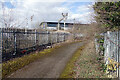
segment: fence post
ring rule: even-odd
[[[3,32],[1,27],[0,29],[0,41],[1,39],[0,44],[0,63],[2,63],[2,54],[3,50],[2,52],[3,48]],[[0,70],[1,68],[0,73],[0,79],[2,79],[2,65],[0,65]]]
[[[37,32],[35,28],[35,47],[37,43],[36,44],[37,40]]]
[[[16,39],[16,33],[14,29],[13,33],[14,39],[14,51],[13,55],[16,55],[17,50]]]
[[[50,32],[47,31],[47,44],[49,44],[50,36]]]
[[[57,32],[57,43],[59,43],[59,34]]]
[[[52,31],[51,33],[51,44],[49,45],[52,45],[53,33]]]
[[[28,33],[27,28],[23,29],[26,31],[24,32],[25,34],[26,39],[28,34],[27,33],[27,31]],[[24,44],[27,45],[28,48],[28,44]]]
[[[2,54],[3,50],[2,52],[3,48],[3,32],[1,27],[0,32],[0,41],[1,39],[0,44],[0,64],[2,61]]]
[[[57,42],[57,35],[58,37],[57,33],[55,33],[56,35],[56,44]]]
[[[64,32],[64,43],[66,41],[65,39],[65,35],[66,35]]]

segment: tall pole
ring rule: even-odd
[[[68,13],[63,14],[62,12],[62,14],[64,21],[64,31],[65,29],[65,22],[67,18],[68,14]]]
[[[64,20],[64,31],[65,29],[65,18]]]
[[[67,18],[68,14],[68,13],[63,14],[62,12],[62,15],[64,19],[64,31],[65,29],[65,22]]]
[[[59,24],[63,19],[64,21],[64,31],[65,29],[65,22],[67,18],[68,14],[69,13],[64,14],[62,13],[63,18],[58,21],[58,31],[60,27],[60,24]]]

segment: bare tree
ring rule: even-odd
[[[22,20],[18,20],[20,19],[16,18],[17,14],[16,15],[17,12],[13,9],[15,8],[7,8],[4,4],[4,2],[0,2],[1,6],[2,4],[1,9],[2,7],[1,12],[1,16],[0,21],[2,25],[2,27],[7,28],[18,28],[22,26],[23,28],[23,26],[27,26],[28,24],[28,18],[23,17],[25,18]],[[14,5],[14,4],[13,3],[13,5]]]

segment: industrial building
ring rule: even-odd
[[[58,28],[58,22],[43,22],[40,24],[40,28],[48,30],[57,30]],[[65,30],[68,30],[73,28],[73,23],[65,23]],[[60,26],[59,27],[60,30],[64,30],[64,23],[60,22],[62,23],[59,23]]]

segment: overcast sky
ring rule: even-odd
[[[7,13],[11,14],[12,18],[14,15],[15,21],[16,22],[24,22],[25,25],[27,21],[25,19],[27,18],[28,20],[29,26],[31,22],[30,19],[32,15],[33,17],[32,23],[39,23],[45,21],[57,21],[62,18],[61,12],[62,13],[68,13],[68,17],[67,22],[73,22],[73,19],[82,23],[90,23],[92,19],[93,20],[94,20],[93,18],[94,14],[94,10],[92,8],[93,3],[94,5],[94,1],[86,0],[87,1],[83,0],[79,1],[81,0],[76,1],[78,0],[70,0],[72,1],[64,0],[6,0],[8,1],[2,0],[1,3],[2,1],[1,5],[4,4],[5,11],[6,10],[13,10],[10,12],[6,12],[8,11],[4,12],[7,14]],[[0,8],[0,14],[1,16],[3,12]],[[2,9],[2,6],[1,7]]]

